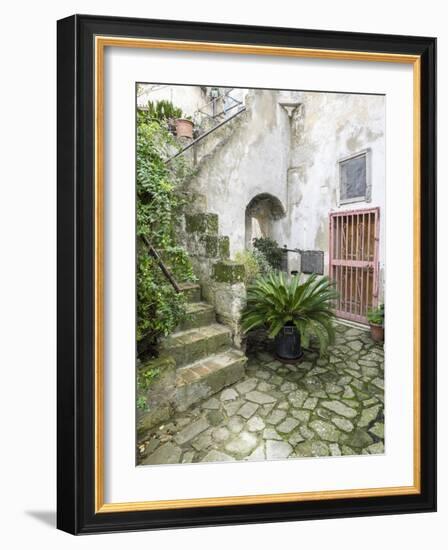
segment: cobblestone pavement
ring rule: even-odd
[[[139,464],[162,464],[223,461],[279,459],[302,457],[334,456],[384,453],[384,362],[383,347],[373,342],[369,332],[338,323],[336,340],[327,357],[321,359],[315,352],[305,352],[302,362],[296,365],[282,364],[265,348],[265,340],[251,343],[245,378],[148,432],[138,445]]]

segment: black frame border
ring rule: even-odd
[[[58,331],[57,342],[57,419],[58,452],[57,459],[57,528],[74,534],[302,520],[436,511],[436,38],[236,25],[81,15],[74,15],[57,22],[57,96],[57,180],[58,281],[57,300]],[[164,510],[95,513],[94,422],[95,412],[94,393],[94,211],[94,151],[95,139],[94,116],[94,39],[96,35],[273,46],[418,55],[421,59],[421,415],[421,494],[283,503],[252,504]]]

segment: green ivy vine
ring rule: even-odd
[[[164,161],[177,151],[179,146],[169,131],[163,119],[159,121],[154,119],[154,111],[139,111],[137,115],[137,151],[136,168],[137,202],[137,274],[136,278],[137,292],[137,342],[140,353],[155,355],[157,343],[161,336],[170,334],[186,316],[184,295],[175,292],[155,261],[149,254],[141,237],[146,236],[159,254],[178,282],[195,281],[192,266],[186,251],[179,243],[176,234],[176,225],[183,211],[185,199],[181,191],[183,182],[192,174],[187,164],[180,156],[168,164]]]

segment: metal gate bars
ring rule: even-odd
[[[378,302],[378,265],[379,243],[379,208],[367,209],[330,213],[330,277],[335,281],[339,296],[335,304],[336,315],[342,318],[367,324],[367,313],[369,309],[376,306]]]

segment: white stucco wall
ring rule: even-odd
[[[245,98],[247,110],[232,123],[232,131],[222,129],[223,143],[217,146],[219,135],[214,137],[214,150],[199,165],[199,172],[191,183],[192,187],[206,197],[207,210],[219,214],[220,233],[229,236],[232,256],[245,245],[245,210],[248,203],[258,194],[266,193],[278,197],[288,214],[272,224],[272,236],[282,246],[307,250],[323,250],[325,254],[325,272],[328,273],[329,215],[330,211],[380,207],[380,269],[384,269],[384,217],[381,213],[385,206],[385,100],[384,96],[306,92],[285,92],[251,89]],[[371,200],[339,206],[339,160],[367,149],[370,162]],[[294,260],[298,255],[289,254],[290,269],[295,269]]]
[[[245,238],[245,208],[252,198],[262,193],[270,193],[276,196],[286,208],[287,192],[286,177],[289,165],[289,149],[290,133],[288,115],[276,102],[277,92],[267,91],[250,91],[246,97],[246,112],[240,115],[233,124],[234,130],[222,147],[216,147],[215,152],[205,159],[200,166],[199,172],[192,183],[195,189],[206,196],[208,210],[219,214],[220,232],[230,237],[231,255],[244,248]],[[227,131],[223,129],[222,134]]]
[[[330,211],[345,211],[376,207],[380,207],[380,247],[379,254],[380,268],[384,268],[385,244],[384,234],[384,217],[381,213],[385,206],[385,96],[374,96],[347,94],[304,93],[302,98],[303,112],[300,122],[293,123],[293,128],[300,125],[300,130],[292,136],[291,165],[288,180],[289,202],[288,200],[289,222],[283,222],[283,234],[289,248],[316,249],[325,251],[325,269],[328,270],[329,216]],[[339,205],[339,160],[365,150],[368,151],[370,167],[371,197],[369,202],[363,201],[343,205]]]
[[[324,251],[324,269],[328,274],[329,256],[329,214],[333,211],[344,211],[380,207],[380,295],[384,276],[385,234],[385,102],[385,96],[334,93],[233,89],[231,95],[245,103],[246,111],[207,137],[190,151],[188,157],[197,161],[197,172],[188,187],[204,199],[197,208],[219,214],[219,234],[229,236],[231,256],[245,247],[246,228],[245,219],[246,207],[255,196],[268,193],[279,200],[286,213],[285,217],[270,222],[271,235],[280,245],[292,249]],[[368,150],[371,190],[370,200],[339,205],[339,160]],[[210,100],[205,87],[195,86],[159,86],[147,85],[137,99],[138,105],[144,105],[150,100],[168,99],[190,116]],[[300,268],[300,256],[296,253],[288,253],[289,270]]]

